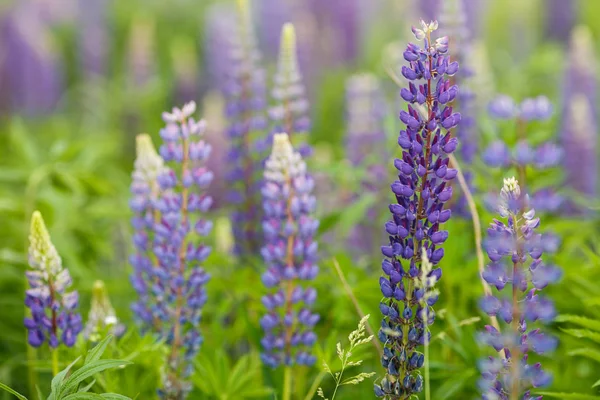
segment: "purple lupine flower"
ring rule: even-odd
[[[108,58],[107,18],[109,2],[105,0],[78,0],[77,4],[79,17],[79,59],[83,72],[84,79],[88,79],[97,76],[103,75],[106,69]]]
[[[204,43],[205,53],[203,58],[207,61],[206,70],[210,88],[225,91],[229,80],[228,73],[230,69],[231,59],[231,48],[232,44],[230,39],[231,33],[235,31],[236,20],[234,16],[236,11],[230,4],[222,3],[217,3],[210,6],[206,12],[205,24],[206,30],[204,34],[205,38]]]
[[[318,273],[317,258],[318,245],[314,238],[319,222],[312,217],[315,206],[315,198],[311,194],[314,184],[313,179],[306,173],[306,166],[300,154],[294,151],[286,133],[274,134],[273,150],[265,165],[264,184],[262,189],[265,218],[263,224],[265,244],[261,252],[267,267],[262,277],[262,283],[272,291],[263,297],[262,301],[268,311],[260,321],[265,334],[261,342],[264,348],[261,358],[265,364],[274,368],[280,365],[312,365],[316,359],[310,351],[317,338],[312,329],[319,320],[319,315],[312,312],[311,307],[316,298],[316,290],[301,284],[301,282],[313,280]]]
[[[149,331],[156,333],[160,333],[162,329],[161,318],[157,304],[157,297],[153,290],[156,266],[153,253],[154,234],[153,229],[154,224],[160,217],[159,211],[155,207],[159,194],[159,188],[157,177],[164,167],[164,163],[162,159],[157,153],[152,143],[150,136],[146,134],[141,134],[136,137],[136,149],[137,155],[132,176],[130,208],[133,212],[132,224],[135,231],[133,238],[135,252],[130,257],[130,263],[133,267],[133,273],[131,277],[131,284],[137,294],[137,300],[131,305],[134,316],[143,332]]]
[[[527,141],[526,132],[529,123],[536,121],[544,121],[550,118],[553,112],[553,107],[547,97],[543,96],[525,99],[518,105],[513,99],[505,95],[498,95],[489,105],[488,109],[490,116],[497,119],[516,120],[516,129],[517,143],[511,150],[502,140],[497,140],[491,143],[482,153],[482,160],[488,165],[495,168],[507,168],[512,166],[517,169],[522,186],[525,187],[527,166],[531,166],[538,170],[548,169],[556,166],[561,162],[563,155],[563,149],[551,142],[544,142],[534,147]],[[552,212],[557,210],[563,202],[563,198],[551,188],[540,188],[538,192],[532,194],[532,204],[539,211],[547,211]],[[535,199],[543,199],[549,196],[553,200],[536,202]],[[489,202],[492,206],[494,201]]]
[[[440,0],[414,0],[418,3],[415,7],[420,11],[418,17],[423,20],[430,21],[435,20],[440,17],[439,12]]]
[[[228,177],[231,187],[229,200],[235,207],[232,217],[233,232],[236,241],[235,252],[239,255],[247,256],[258,253],[260,242],[258,235],[260,226],[260,206],[258,202],[259,180],[258,172],[262,162],[261,156],[267,144],[262,133],[266,130],[267,120],[264,112],[266,105],[266,92],[265,73],[259,66],[260,54],[257,48],[249,7],[248,0],[239,0],[237,32],[230,44],[229,81],[225,90],[226,100],[226,115],[229,121],[228,135],[231,141],[231,147],[227,159],[230,166]]]
[[[589,28],[581,26],[576,28],[573,32],[570,46],[568,64],[564,74],[563,89],[563,117],[560,137],[564,152],[564,164],[566,175],[566,184],[580,195],[584,195],[588,199],[596,198],[598,191],[597,135],[598,117],[596,108],[597,94],[597,81],[595,71],[597,64],[592,33]],[[574,202],[569,201],[566,208],[568,213],[580,213],[584,210]]]
[[[3,49],[0,62],[9,96],[10,108],[18,113],[33,115],[48,113],[55,109],[59,102],[63,87],[63,69],[56,49],[53,45],[50,34],[53,22],[48,14],[49,10],[34,2],[24,2],[17,2],[13,8],[9,10],[3,21],[0,45]]]
[[[294,146],[299,149],[300,154],[304,157],[310,156],[311,149],[305,140],[310,128],[310,119],[308,115],[308,103],[297,59],[295,26],[287,22],[282,28],[279,60],[274,80],[274,86],[271,95],[277,104],[269,110],[269,115],[274,124],[274,133],[286,132]]]
[[[388,373],[375,388],[376,395],[388,399],[406,399],[422,390],[423,380],[418,371],[423,364],[424,356],[416,349],[430,337],[426,327],[434,322],[433,306],[437,299],[436,295],[428,299],[424,310],[420,300],[432,288],[417,288],[416,281],[423,281],[422,266],[425,255],[435,268],[429,273],[437,281],[441,276],[441,268],[437,267],[444,255],[442,244],[448,239],[448,232],[440,229],[441,225],[450,218],[451,211],[443,207],[452,197],[452,188],[449,183],[456,175],[457,171],[448,167],[449,159],[447,155],[457,149],[458,141],[452,137],[451,130],[457,126],[461,118],[459,113],[455,113],[450,105],[458,91],[456,86],[451,86],[448,76],[453,76],[458,70],[458,62],[450,62],[447,54],[447,38],[431,39],[431,33],[437,29],[437,22],[426,23],[421,21],[422,29],[412,28],[417,40],[424,40],[423,49],[413,43],[407,46],[404,57],[408,64],[401,69],[403,74],[409,81],[409,89],[403,89],[403,97],[408,103],[408,111],[400,111],[400,119],[407,127],[399,133],[398,144],[403,149],[401,158],[393,162],[399,172],[398,179],[390,186],[398,202],[388,206],[393,218],[384,225],[389,237],[389,244],[381,248],[384,258],[382,265],[384,275],[380,279],[380,287],[384,297],[379,306],[384,317],[378,336],[384,347],[384,353],[381,360]]]
[[[484,400],[517,398],[530,399],[530,389],[549,385],[551,379],[550,375],[543,371],[540,364],[528,364],[528,353],[544,354],[553,351],[557,344],[556,339],[543,333],[539,329],[532,326],[536,321],[547,322],[553,319],[555,313],[551,301],[538,293],[549,284],[557,281],[561,275],[560,269],[554,266],[544,264],[541,258],[543,251],[542,235],[535,232],[540,223],[533,209],[528,206],[528,198],[521,190],[515,177],[505,179],[498,203],[498,212],[508,223],[496,219],[490,226],[485,246],[490,262],[483,273],[483,278],[500,292],[507,286],[508,296],[501,298],[499,294],[485,296],[480,303],[481,309],[490,316],[495,316],[506,323],[506,329],[500,332],[495,328],[488,325],[479,336],[480,342],[492,346],[496,352],[502,352],[503,356],[489,357],[481,362],[482,377],[480,387]]]
[[[206,124],[204,120],[196,121],[192,116],[196,109],[196,104],[190,101],[180,109],[174,107],[171,113],[166,112],[161,116],[166,125],[159,133],[164,142],[160,147],[159,152],[166,165],[157,176],[159,195],[153,205],[160,215],[153,222],[153,253],[156,258],[156,264],[152,271],[154,278],[151,289],[157,301],[152,314],[162,322],[162,335],[171,348],[164,370],[163,387],[159,392],[162,398],[184,399],[192,388],[187,380],[193,372],[193,361],[203,341],[199,328],[202,308],[206,301],[205,284],[210,278],[201,265],[210,254],[211,248],[203,242],[203,238],[209,234],[213,223],[203,217],[212,205],[212,199],[205,193],[213,178],[213,174],[204,166],[212,148],[203,139]]]
[[[544,8],[545,14],[545,37],[563,42],[567,42],[572,29],[577,18],[578,1],[548,0]]]
[[[597,198],[598,188],[598,159],[597,155],[598,135],[598,130],[591,105],[586,97],[581,94],[573,98],[565,118],[565,122],[562,134],[562,143],[564,150],[564,163],[566,175],[566,184],[580,194],[586,196],[587,200]],[[568,203],[568,212],[580,212],[583,210],[574,204]]]
[[[384,120],[386,113],[386,103],[378,79],[372,74],[365,73],[351,76],[346,82],[346,151],[347,157],[353,167],[364,169],[364,174],[359,177],[360,191],[352,194],[350,201],[359,198],[361,194],[370,193],[376,197],[381,198],[383,190],[382,182],[386,182],[388,177],[388,170],[381,160],[387,158],[388,151],[385,145],[386,141],[386,136],[384,128]],[[350,234],[351,248],[359,255],[369,255],[381,242],[382,237],[379,222],[382,212],[376,207],[370,207],[366,212],[367,218],[357,225]]]
[[[26,277],[30,288],[26,291],[25,306],[30,309],[31,317],[25,317],[24,324],[28,332],[28,343],[34,347],[41,347],[46,340],[50,347],[54,349],[62,343],[68,347],[74,346],[78,335],[82,329],[82,322],[81,315],[77,312],[79,297],[77,291],[66,292],[72,282],[68,269],[63,268],[61,259],[52,242],[39,210],[32,214],[29,241],[29,265],[32,269],[26,272]]]

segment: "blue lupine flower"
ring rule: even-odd
[[[386,187],[384,182],[388,181],[388,167],[381,161],[386,158],[389,152],[386,146],[386,134],[384,128],[384,120],[387,110],[387,106],[378,79],[372,74],[364,73],[351,76],[346,82],[346,155],[352,166],[356,168],[361,168],[364,172],[360,177],[359,182],[360,186],[358,192],[352,193],[351,200],[357,200],[363,193],[369,193],[381,200]],[[382,236],[380,226],[381,209],[375,206],[370,207],[366,212],[367,217],[353,228],[349,238],[352,251],[357,256],[363,256],[371,254],[381,243]]]
[[[507,168],[511,166],[516,167],[523,185],[527,176],[526,171],[529,165],[538,170],[543,170],[557,166],[562,161],[563,149],[551,142],[544,142],[534,147],[527,141],[526,134],[528,123],[535,121],[544,121],[551,117],[554,108],[546,96],[524,99],[520,104],[516,104],[513,99],[505,95],[498,95],[489,105],[488,110],[492,118],[508,120],[515,119],[518,141],[512,150],[501,140],[494,141],[482,152],[482,160],[489,166],[496,168]],[[563,202],[562,196],[558,195],[552,188],[539,188],[531,197],[532,205],[539,211],[556,211]],[[547,196],[551,196],[552,201],[536,201],[539,199],[543,200]],[[489,204],[494,208],[494,199],[488,199]]]
[[[295,29],[292,24],[286,23],[282,28],[279,60],[274,80],[274,86],[271,94],[277,105],[269,109],[269,115],[274,124],[274,133],[286,132],[295,146],[303,157],[310,156],[311,149],[305,140],[310,128],[310,119],[308,115],[308,103],[297,58],[296,39]]]
[[[212,222],[203,217],[212,205],[212,199],[205,193],[214,175],[204,166],[212,148],[202,139],[205,129],[205,120],[195,121],[192,116],[196,109],[195,102],[190,102],[181,109],[174,108],[171,113],[163,113],[162,117],[166,125],[160,132],[163,142],[158,152],[167,165],[157,177],[159,195],[153,206],[161,215],[153,224],[154,241],[153,250],[157,263],[153,271],[155,278],[151,289],[157,300],[154,315],[163,323],[162,334],[172,348],[165,366],[163,388],[160,393],[163,398],[184,398],[191,388],[187,380],[193,371],[192,361],[198,352],[203,340],[199,330],[201,310],[206,301],[205,284],[210,278],[201,266],[212,250],[202,240],[212,230]]]
[[[77,310],[79,298],[77,291],[66,292],[72,283],[69,271],[62,266],[62,261],[56,249],[52,243],[40,212],[36,211],[32,215],[29,240],[29,265],[32,269],[26,272],[26,277],[30,288],[26,291],[25,304],[30,310],[31,317],[25,317],[24,324],[28,332],[28,343],[34,347],[41,347],[46,340],[51,348],[56,348],[62,343],[68,347],[73,346],[82,328],[82,319]]]
[[[265,364],[272,367],[297,364],[312,365],[316,359],[309,351],[317,339],[313,329],[320,316],[311,311],[311,307],[317,297],[315,289],[301,285],[301,281],[310,281],[318,274],[317,259],[317,243],[314,238],[319,222],[311,216],[315,207],[315,199],[311,194],[314,184],[313,179],[306,173],[306,166],[300,154],[294,151],[286,133],[274,134],[273,150],[266,162],[264,175],[265,181],[262,189],[265,218],[263,224],[265,244],[261,252],[267,267],[262,277],[263,284],[273,291],[263,297],[262,301],[267,310],[260,323],[266,334],[261,342],[264,350],[261,357]]]
[[[199,327],[202,307],[206,301],[205,283],[210,278],[201,265],[210,253],[210,248],[201,241],[211,231],[212,223],[202,217],[211,207],[212,199],[205,193],[214,175],[204,166],[212,148],[202,139],[205,129],[205,121],[195,121],[192,115],[196,109],[195,102],[190,102],[181,109],[176,108],[170,113],[163,113],[163,119],[166,125],[159,133],[164,142],[159,149],[160,157],[155,152],[148,137],[141,136],[138,140],[138,155],[132,188],[134,196],[130,205],[136,214],[134,218],[136,254],[131,258],[134,269],[132,281],[139,297],[133,308],[137,317],[145,329],[154,331],[172,347],[163,372],[163,387],[159,392],[161,397],[169,399],[184,399],[192,388],[187,380],[193,371],[192,361],[196,355],[202,342]]]
[[[266,100],[266,89],[265,74],[259,65],[260,57],[252,24],[248,0],[239,0],[238,7],[237,32],[234,32],[230,47],[228,71],[228,82],[225,89],[226,103],[226,115],[229,121],[228,135],[231,141],[231,147],[227,159],[231,169],[227,177],[232,189],[229,195],[229,200],[235,207],[232,217],[232,226],[235,239],[235,252],[239,255],[246,255],[256,254],[260,246],[259,234],[260,220],[260,208],[258,196],[260,181],[259,171],[262,163],[262,153],[267,150],[268,141],[264,140],[267,123],[265,114]]]
[[[130,207],[134,214],[132,224],[135,231],[133,238],[135,252],[130,257],[130,263],[133,267],[133,273],[130,278],[133,287],[137,294],[137,299],[132,305],[134,316],[143,332],[148,331],[156,333],[161,333],[162,325],[157,313],[157,297],[152,288],[154,284],[156,263],[154,259],[153,248],[154,236],[153,225],[160,217],[159,211],[155,208],[155,204],[158,199],[160,189],[157,181],[157,177],[164,167],[164,162],[155,149],[149,135],[141,134],[136,137],[136,149],[137,155],[132,176]]]
[[[449,104],[457,96],[458,88],[451,85],[447,76],[453,76],[458,70],[458,63],[450,61],[447,55],[447,41],[444,37],[432,42],[431,33],[437,29],[437,22],[426,23],[421,21],[422,29],[412,28],[418,40],[425,40],[423,48],[410,43],[403,55],[409,66],[402,67],[402,73],[409,82],[409,89],[403,89],[403,98],[409,102],[407,111],[400,111],[400,119],[407,127],[399,133],[398,143],[403,150],[401,159],[396,159],[394,165],[399,172],[398,179],[390,186],[398,202],[388,206],[393,218],[384,225],[389,237],[389,245],[381,247],[384,258],[382,265],[384,275],[380,279],[380,287],[384,297],[379,306],[384,317],[378,337],[384,345],[384,353],[381,360],[388,373],[375,388],[376,395],[390,399],[406,399],[422,390],[423,380],[419,372],[425,358],[417,349],[429,336],[426,327],[434,322],[433,306],[437,300],[437,296],[428,297],[427,310],[423,310],[420,301],[431,288],[418,288],[417,282],[424,281],[422,274],[422,263],[425,255],[435,268],[429,274],[433,283],[441,278],[441,269],[436,267],[444,256],[442,245],[448,238],[448,232],[439,229],[450,217],[451,211],[443,207],[452,197],[452,188],[448,183],[456,176],[457,170],[448,167],[449,159],[447,155],[457,148],[458,142],[451,132],[461,120],[460,114],[454,112]]]
[[[543,236],[535,232],[540,223],[533,209],[528,206],[529,199],[521,190],[515,177],[509,179],[505,179],[498,204],[498,212],[507,222],[496,220],[489,226],[485,249],[491,262],[487,266],[482,277],[491,285],[500,291],[507,287],[508,296],[490,295],[481,299],[480,307],[487,314],[505,322],[506,329],[500,332],[495,328],[487,325],[479,337],[481,342],[490,346],[497,352],[503,352],[503,357],[489,357],[480,363],[482,374],[480,385],[484,400],[513,398],[510,394],[519,393],[519,398],[530,399],[530,388],[547,386],[551,380],[550,375],[541,370],[541,364],[528,365],[528,353],[544,354],[553,351],[557,344],[556,339],[531,326],[535,321],[548,322],[552,320],[555,313],[551,301],[540,296],[539,292],[549,284],[557,281],[561,275],[561,270],[554,266],[544,264],[541,258],[543,251]]]
[[[560,138],[561,144],[564,149],[564,168],[566,176],[565,183],[580,195],[584,195],[588,199],[596,199],[598,192],[598,159],[597,155],[598,137],[597,131],[598,123],[598,116],[596,111],[597,93],[597,80],[595,72],[597,64],[594,40],[589,28],[580,25],[573,32],[570,47],[568,64],[564,74],[563,101],[563,115]],[[568,213],[580,213],[585,210],[574,202],[568,202],[566,209]]]

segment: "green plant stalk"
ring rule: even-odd
[[[325,376],[327,375],[327,373],[322,371],[318,375],[315,379],[307,394],[304,398],[304,400],[309,400],[313,399],[313,398]]]
[[[429,342],[427,333],[428,329],[425,326],[424,339],[424,378],[425,400],[430,400],[430,381],[429,360]],[[422,316],[423,321],[427,321],[427,311],[426,307],[423,311],[423,318]]]
[[[289,365],[284,368],[284,379],[283,390],[282,399],[285,400],[291,400],[292,386],[292,369]]]
[[[51,351],[52,355],[52,372],[53,376],[56,376],[59,372],[59,353],[58,355],[59,350],[58,349],[54,349]]]

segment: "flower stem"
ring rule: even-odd
[[[284,369],[284,382],[283,389],[282,400],[291,400],[292,386],[292,370],[291,366],[286,366]]]
[[[429,350],[428,329],[426,323],[428,319],[427,312],[427,304],[426,302],[422,314],[422,318],[424,322],[425,320],[424,341],[424,382],[425,400],[431,400],[430,387],[430,381],[429,358]]]
[[[59,372],[59,353],[58,355],[59,350],[57,349],[53,349],[51,350],[52,356],[52,372],[53,376],[56,376]]]

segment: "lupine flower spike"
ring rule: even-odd
[[[398,179],[390,186],[397,202],[388,206],[393,218],[384,225],[389,237],[389,244],[381,248],[384,258],[382,265],[384,275],[380,279],[380,287],[384,297],[379,306],[384,317],[378,337],[385,347],[381,361],[386,370],[386,376],[375,387],[375,395],[391,400],[406,400],[422,390],[423,379],[419,371],[424,361],[424,356],[417,348],[430,340],[427,326],[434,322],[433,306],[437,300],[437,296],[427,294],[432,288],[419,288],[424,273],[423,262],[426,257],[434,267],[426,276],[433,282],[441,278],[441,269],[437,266],[445,254],[442,245],[448,237],[448,232],[440,229],[442,224],[450,219],[451,211],[443,208],[452,195],[452,187],[448,184],[456,175],[457,171],[448,167],[449,159],[447,155],[456,149],[458,141],[452,137],[451,130],[457,126],[461,119],[460,114],[454,113],[449,103],[457,96],[458,88],[450,85],[448,77],[458,72],[458,62],[449,62],[447,38],[443,37],[432,42],[431,35],[437,28],[437,22],[426,23],[421,21],[422,29],[412,28],[416,38],[425,42],[423,48],[410,43],[403,55],[409,66],[402,67],[402,73],[409,81],[409,88],[402,89],[401,95],[408,103],[408,111],[400,111],[400,119],[407,127],[399,133],[398,143],[402,149],[402,158],[393,162],[399,172]],[[426,307],[422,306],[422,298],[427,298]]]
[[[32,269],[26,272],[26,277],[30,288],[26,291],[25,304],[31,311],[31,317],[26,317],[24,321],[25,326],[28,331],[28,343],[34,347],[41,347],[46,341],[53,350],[62,343],[68,347],[73,346],[82,328],[82,319],[77,310],[79,298],[77,291],[67,291],[72,282],[68,269],[63,268],[61,259],[56,249],[52,243],[40,212],[36,211],[32,215],[29,240],[29,265]]]
[[[482,154],[483,161],[491,167],[504,168],[515,167],[522,188],[527,191],[527,183],[529,176],[528,167],[533,167],[537,170],[545,170],[556,166],[562,159],[562,149],[552,142],[544,142],[533,148],[527,139],[527,131],[529,124],[535,121],[544,121],[550,118],[553,113],[553,107],[547,97],[543,96],[525,99],[520,104],[516,104],[513,99],[505,95],[499,95],[490,103],[488,108],[491,116],[496,119],[515,120],[517,143],[513,149],[509,149],[505,142],[498,140],[492,143]],[[556,193],[554,188],[539,188],[531,197],[531,203],[536,210],[554,212],[560,207],[563,201],[562,197]],[[493,206],[493,199],[488,199]]]
[[[130,263],[134,269],[131,279],[132,285],[137,294],[137,300],[132,305],[134,316],[143,332],[149,331],[160,334],[162,329],[161,319],[157,316],[157,297],[152,288],[159,278],[155,272],[157,261],[153,253],[154,233],[154,223],[160,220],[159,211],[154,207],[159,195],[159,186],[157,180],[158,174],[162,172],[164,167],[164,160],[158,155],[149,135],[141,134],[136,137],[136,151],[137,155],[132,176],[130,208],[133,212],[132,224],[135,231],[133,238],[135,252],[130,257]]]
[[[492,326],[485,326],[485,332],[480,334],[480,341],[494,348],[495,352],[502,352],[504,357],[489,357],[481,362],[482,377],[480,384],[484,400],[533,399],[541,399],[542,397],[531,397],[530,388],[546,387],[551,381],[550,375],[542,370],[540,363],[528,364],[528,352],[543,354],[553,351],[557,344],[557,340],[543,333],[532,325],[535,321],[546,322],[551,321],[555,314],[552,302],[538,294],[542,289],[560,278],[561,272],[557,267],[544,264],[542,260],[543,237],[535,231],[541,220],[535,217],[535,211],[528,205],[529,199],[522,191],[516,179],[513,177],[505,180],[498,204],[498,213],[506,222],[495,220],[488,229],[488,236],[485,246],[490,261],[483,274],[483,278],[500,292],[508,285],[508,296],[490,295],[483,298],[480,303],[481,308],[487,315],[496,316],[507,324],[501,333]]]
[[[314,313],[310,309],[316,298],[315,288],[306,287],[300,282],[313,280],[318,272],[317,262],[317,242],[313,239],[319,224],[312,216],[315,206],[315,199],[311,194],[314,184],[313,179],[306,173],[306,166],[300,154],[294,151],[286,133],[274,135],[273,150],[266,162],[264,177],[265,181],[262,191],[265,216],[263,224],[265,244],[261,252],[268,268],[262,277],[263,284],[272,291],[261,299],[268,311],[261,320],[261,325],[265,333],[262,343],[264,351],[261,355],[263,362],[269,366],[313,365],[315,358],[309,351],[317,339],[312,327],[319,321],[319,315]]]
[[[383,195],[388,193],[387,188],[388,169],[382,160],[386,160],[389,151],[386,145],[386,134],[384,128],[384,120],[386,112],[386,105],[379,81],[374,75],[365,73],[354,75],[349,78],[346,84],[346,155],[352,166],[366,172],[360,176],[358,190],[353,193],[350,200],[355,200],[366,193],[373,195],[377,200],[374,205],[366,211],[367,217],[353,228],[349,239],[351,248],[356,256],[370,256],[379,246],[384,237],[380,228],[380,221],[384,210],[380,210],[377,206]],[[357,176],[354,169],[352,177]]]
[[[163,387],[159,394],[166,399],[184,399],[191,389],[188,379],[193,371],[192,361],[198,352],[203,339],[199,327],[202,308],[206,301],[205,285],[209,277],[201,266],[210,253],[211,248],[204,244],[202,238],[208,235],[212,228],[212,222],[203,217],[212,205],[212,199],[205,193],[214,175],[204,166],[212,148],[202,138],[206,125],[204,120],[197,121],[192,117],[196,109],[196,103],[190,102],[180,109],[176,108],[170,113],[165,112],[162,117],[166,125],[160,132],[163,143],[158,151],[167,165],[157,177],[159,196],[154,205],[161,217],[154,224],[154,244],[153,249],[157,262],[152,290],[158,300],[153,314],[165,324],[162,332],[171,348],[165,367]]]
[[[135,213],[134,219],[136,254],[131,258],[134,269],[132,281],[139,297],[133,308],[143,327],[156,333],[172,347],[164,368],[163,387],[158,394],[163,398],[171,400],[185,399],[191,388],[187,380],[193,371],[191,360],[195,357],[202,342],[199,327],[202,307],[206,301],[205,284],[209,278],[200,265],[210,255],[210,248],[202,243],[201,239],[211,231],[212,223],[201,216],[210,208],[213,200],[205,192],[214,175],[204,166],[212,148],[202,139],[205,129],[205,121],[196,121],[192,116],[196,109],[195,102],[190,102],[181,109],[176,108],[170,113],[163,113],[163,119],[166,125],[160,132],[163,143],[157,155],[148,136],[138,137],[138,155],[133,176],[131,207]]]
[[[227,102],[226,115],[229,121],[228,135],[231,141],[231,146],[227,159],[231,169],[228,175],[228,180],[232,188],[228,198],[235,208],[232,217],[232,228],[236,242],[234,251],[239,255],[246,256],[258,253],[260,245],[259,231],[260,223],[260,208],[258,196],[260,181],[259,173],[262,161],[262,152],[267,150],[267,140],[264,140],[267,122],[264,110],[266,106],[266,87],[264,71],[259,67],[260,57],[252,24],[249,0],[238,0],[238,21],[230,51],[229,80],[225,92]]]
[[[122,335],[125,330],[125,326],[119,322],[114,309],[109,298],[106,287],[103,281],[99,280],[94,283],[92,290],[92,297],[91,306],[83,332],[84,337],[91,342],[97,342],[104,338],[108,332],[118,337]]]
[[[306,135],[310,128],[310,120],[308,116],[308,102],[302,80],[297,59],[296,36],[294,26],[290,23],[285,23],[282,28],[279,58],[272,96],[277,104],[269,110],[270,119],[274,122],[274,133],[286,132],[292,143],[299,151],[303,157],[310,156],[311,148],[306,142]]]

